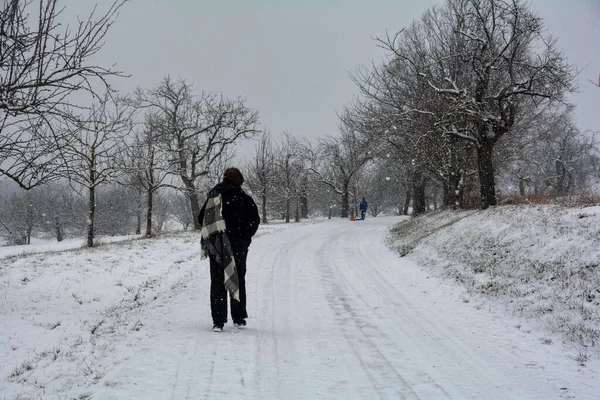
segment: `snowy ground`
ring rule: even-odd
[[[428,267],[437,276],[448,277],[465,288],[464,299],[486,307],[491,303],[500,303],[519,316],[539,321],[544,327],[543,331],[558,333],[559,340],[570,350],[571,358],[582,364],[600,355],[600,207],[573,208],[545,205],[541,206],[515,206],[497,207],[484,212],[478,211],[446,212],[430,214],[399,225],[395,228],[397,236],[394,245],[400,253],[422,266]],[[542,342],[552,341],[552,337],[543,337]]]
[[[83,249],[0,259],[0,399],[220,399],[224,398],[303,399],[597,399],[600,392],[599,368],[593,361],[582,367],[568,357],[568,350],[556,343],[543,344],[537,326],[504,314],[498,307],[477,307],[464,301],[464,293],[454,283],[434,277],[406,258],[401,258],[385,244],[389,228],[401,218],[370,218],[363,222],[327,221],[316,224],[262,226],[251,248],[248,265],[248,327],[240,331],[228,324],[222,334],[212,333],[208,297],[208,262],[199,262],[198,234],[192,233],[107,245],[91,250]]]
[[[54,239],[32,239],[32,245],[10,246],[0,246],[0,259],[17,256],[28,255],[42,253],[58,252],[68,250],[75,250],[85,247],[87,240],[79,238],[80,239],[68,239],[58,242]],[[126,241],[135,239],[139,239],[142,235],[131,235],[129,236],[107,236],[94,239],[96,244],[103,244]]]

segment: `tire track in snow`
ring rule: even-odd
[[[256,321],[260,328],[257,332],[256,340],[255,369],[254,377],[259,397],[263,398],[262,393],[272,393],[273,385],[277,390],[277,394],[281,393],[280,380],[272,381],[270,373],[263,377],[262,371],[269,371],[274,368],[277,376],[281,375],[279,368],[280,363],[278,339],[275,333],[275,307],[276,307],[274,290],[270,290],[271,295],[266,297],[264,291],[274,287],[274,276],[277,265],[282,263],[288,256],[289,247],[278,247],[276,252],[274,258],[270,261],[263,256],[261,260],[268,265],[256,266],[258,275],[254,282],[255,291],[253,300],[256,307],[255,315],[257,315],[256,319],[249,321]],[[251,309],[249,313],[253,313]],[[264,386],[268,383],[268,387]]]
[[[262,355],[259,367],[273,364],[271,370],[277,375],[277,382],[262,390],[271,390],[271,397],[282,398],[327,398],[339,396],[340,386],[348,384],[352,379],[346,377],[350,374],[344,359],[346,350],[336,337],[328,336],[332,332],[339,334],[333,314],[327,311],[324,289],[317,284],[318,271],[312,263],[310,257],[315,251],[314,227],[299,227],[293,231],[287,231],[286,237],[273,240],[274,256],[269,258],[271,264],[267,269],[270,276],[261,275],[262,289],[271,293],[263,294],[261,317],[269,329],[259,336],[264,349],[256,352]]]
[[[390,331],[402,336],[407,343],[421,347],[427,353],[433,356],[432,348],[436,350],[438,354],[442,354],[455,360],[456,364],[468,367],[472,374],[473,387],[482,387],[489,388],[485,395],[493,396],[495,383],[479,373],[485,363],[464,344],[441,331],[438,325],[434,323],[425,315],[417,311],[411,302],[407,300],[397,287],[393,285],[379,273],[376,266],[381,265],[379,256],[380,252],[375,252],[372,248],[366,249],[357,241],[353,241],[354,246],[362,251],[357,251],[354,259],[359,261],[351,267],[360,281],[364,283],[370,293],[378,293],[382,302],[392,306],[384,308],[386,312],[401,320],[399,324],[391,324]],[[373,311],[381,318],[385,317],[380,307]],[[496,394],[499,398],[506,398],[507,394]],[[370,303],[361,296],[362,300],[367,304]],[[359,264],[363,268],[352,268]],[[440,386],[446,395],[450,395]],[[369,257],[365,256],[368,251]]]
[[[551,384],[556,385],[556,376],[546,371],[532,376],[522,368],[522,359],[505,346],[513,342],[488,343],[474,342],[476,332],[463,328],[449,330],[443,323],[445,319],[438,320],[441,310],[454,308],[438,308],[434,303],[427,308],[415,306],[415,300],[419,301],[415,290],[402,291],[410,288],[409,283],[419,284],[421,278],[408,277],[408,284],[404,281],[401,268],[403,263],[399,258],[397,264],[390,264],[390,250],[382,243],[361,240],[364,236],[384,238],[388,228],[375,225],[360,226],[360,233],[347,229],[341,232],[333,246],[334,251],[330,258],[343,282],[372,312],[372,320],[379,321],[382,329],[366,330],[383,338],[387,336],[393,339],[405,350],[407,363],[400,367],[403,372],[412,365],[413,370],[422,372],[409,380],[422,397],[434,388],[440,389],[445,396],[458,399],[469,398],[504,399],[537,398],[539,389]],[[503,330],[503,326],[487,326],[478,328]],[[384,352],[392,354],[395,350],[392,346]],[[392,356],[395,365],[400,357]],[[500,334],[500,338],[511,337]],[[405,264],[407,271],[412,268]],[[482,337],[490,337],[488,332]]]
[[[337,270],[343,281],[372,312],[376,320],[381,322],[381,329],[376,329],[374,333],[382,337],[393,336],[398,344],[385,350],[393,353],[401,347],[414,355],[403,354],[393,359],[403,371],[420,371],[409,379],[412,385],[419,388],[419,394],[431,396],[431,392],[438,398],[478,398],[485,396],[490,399],[511,399],[510,395],[496,388],[497,383],[481,373],[486,369],[486,364],[467,346],[440,330],[440,326],[432,321],[422,312],[418,311],[406,297],[379,272],[379,268],[389,263],[389,257],[383,257],[389,250],[382,243],[378,246],[362,246],[357,234],[347,231],[337,238],[336,259],[346,263],[346,268]],[[452,359],[452,372],[458,375],[459,379],[451,381],[437,367],[431,368],[437,359],[442,364]],[[370,236],[381,235],[381,228],[363,227],[374,231],[360,233]]]
[[[353,264],[353,271],[368,288],[369,293],[378,294],[381,301],[392,306],[384,308],[402,321],[400,324],[392,324],[391,331],[398,332],[404,336],[407,343],[412,343],[412,346],[421,348],[420,367],[435,375],[437,379],[446,380],[446,386],[454,386],[447,389],[456,393],[457,398],[461,398],[467,393],[471,393],[475,397],[482,397],[500,399],[513,399],[512,394],[498,388],[501,377],[495,376],[495,379],[490,379],[489,374],[484,374],[489,363],[473,350],[472,344],[465,343],[457,337],[452,335],[439,324],[434,322],[426,313],[416,309],[412,302],[400,291],[399,287],[391,284],[379,271],[377,267],[385,263],[381,255],[387,251],[382,245],[378,252],[371,248],[366,248],[357,240],[353,239],[353,246],[361,251],[356,252],[354,259],[361,262]],[[447,370],[443,373],[430,369],[422,361],[435,359],[441,355],[445,358],[453,360],[453,370]],[[443,375],[456,374],[456,379],[450,382]],[[504,381],[504,386],[510,387],[511,379]],[[379,308],[376,312],[380,316],[383,310]],[[357,264],[365,268],[356,268]]]
[[[331,255],[331,250],[349,250],[341,235],[335,239],[334,243],[329,243],[325,240],[315,254],[316,265],[322,270],[324,282],[333,290],[326,296],[330,306],[334,311],[340,323],[340,328],[351,349],[357,356],[364,371],[368,376],[374,390],[380,398],[399,399],[420,399],[416,392],[412,390],[411,385],[394,366],[374,342],[365,330],[365,326],[373,326],[368,322],[366,313],[348,300],[352,294],[357,295],[362,299],[360,293],[350,291],[343,272],[337,265],[338,261]],[[352,334],[360,332],[360,335]],[[349,329],[350,325],[353,329]]]

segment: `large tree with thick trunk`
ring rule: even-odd
[[[455,194],[460,192],[461,183],[470,172],[473,153],[479,178],[481,207],[486,208],[496,204],[494,161],[494,149],[498,140],[512,131],[519,119],[552,103],[563,101],[566,93],[574,89],[574,71],[557,48],[554,40],[546,36],[541,18],[534,14],[528,5],[519,0],[447,0],[446,4],[427,11],[422,18],[396,34],[377,41],[391,55],[384,64],[358,74],[356,78],[365,103],[371,107],[371,112],[366,114],[369,124],[378,124],[377,135],[391,143],[400,143],[402,149],[418,167],[418,172],[426,174],[444,187],[446,204],[456,202]]]

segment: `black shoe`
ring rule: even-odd
[[[234,326],[238,327],[239,328],[244,327],[246,326],[246,322],[243,318],[242,320],[234,321]]]
[[[224,324],[214,324],[213,328],[213,332],[222,332],[223,330]]]

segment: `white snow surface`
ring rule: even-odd
[[[465,289],[463,300],[476,303],[479,308],[500,304],[520,317],[534,319],[545,328],[539,331],[555,333],[565,346],[571,350],[571,358],[583,364],[600,355],[600,207],[569,208],[553,205],[532,206],[503,206],[481,211],[440,212],[428,214],[397,226],[394,246],[399,252],[418,264],[429,269],[436,276],[450,278]],[[551,337],[544,337],[543,342],[552,341]]]
[[[496,307],[477,307],[464,301],[463,292],[454,282],[437,277],[407,258],[402,258],[385,243],[390,229],[401,217],[378,217],[359,222],[336,220],[313,223],[262,226],[251,247],[248,262],[248,327],[236,330],[229,322],[222,333],[211,332],[208,261],[199,261],[199,237],[197,233],[174,234],[150,240],[142,239],[83,249],[0,258],[0,399],[405,399],[598,399],[600,379],[596,362],[581,366],[569,357],[568,349],[556,343],[542,344],[535,322],[521,320]]]

